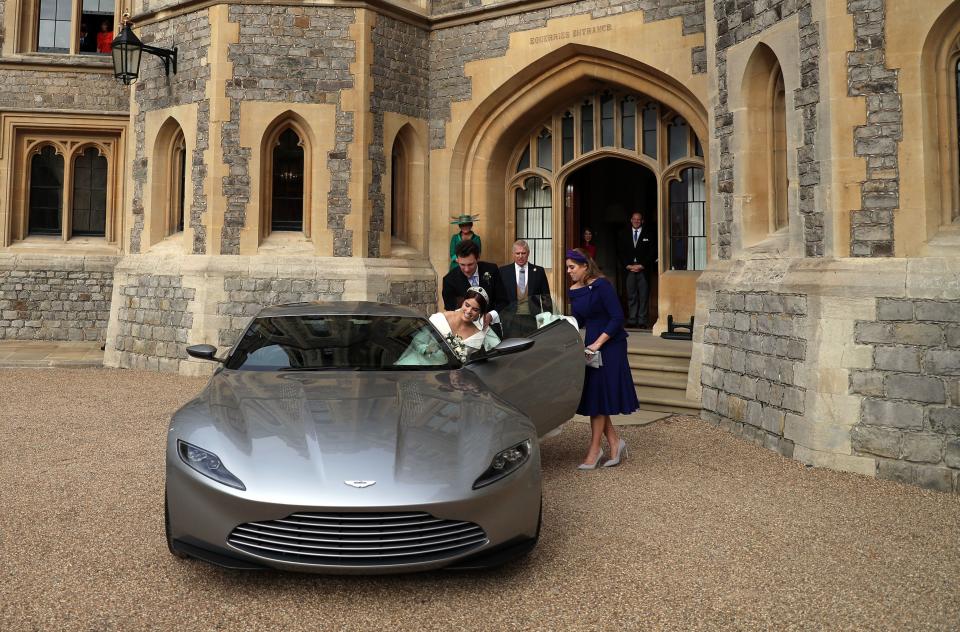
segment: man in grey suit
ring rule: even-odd
[[[536,330],[536,314],[553,310],[548,280],[544,269],[529,262],[530,247],[524,240],[518,240],[514,243],[512,253],[515,262],[500,267],[501,283],[510,302],[505,311],[504,324],[505,335],[509,337],[523,337]]]

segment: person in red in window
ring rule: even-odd
[[[98,32],[96,37],[98,53],[111,53],[112,49],[112,43],[114,36],[112,32],[108,21],[105,20],[100,23],[100,32]]]

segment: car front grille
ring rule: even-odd
[[[228,539],[229,543],[239,550],[268,559],[305,564],[346,566],[367,566],[423,563],[451,558],[480,547],[489,541],[482,527],[470,522],[438,519],[425,512],[372,513],[311,513],[293,513],[284,519],[242,524],[233,529]]]

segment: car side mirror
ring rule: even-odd
[[[215,346],[207,344],[200,344],[187,347],[186,351],[189,356],[203,360],[219,362],[223,361],[215,356],[217,349]]]
[[[466,364],[470,364],[475,361],[481,361],[524,351],[534,346],[535,340],[524,338],[509,338],[502,341],[495,347],[486,353],[478,354],[474,357],[469,357]]]

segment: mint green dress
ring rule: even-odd
[[[462,240],[461,234],[459,231],[451,237],[450,248],[450,268],[451,270],[457,266],[455,250]],[[475,232],[471,238],[471,239],[477,243],[478,248],[482,248],[480,238]]]

